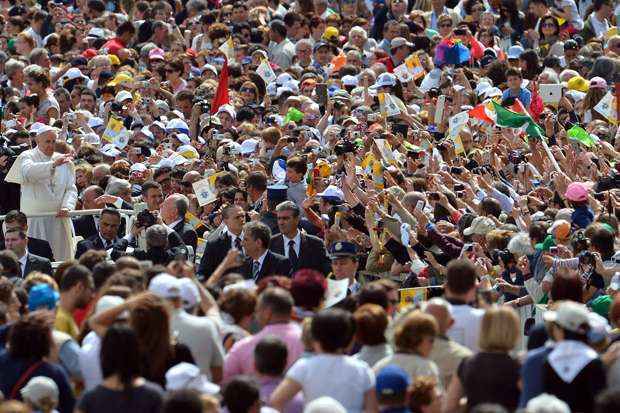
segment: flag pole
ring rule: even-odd
[[[545,140],[544,139],[540,139],[542,145],[544,150],[552,165],[557,172],[562,173],[562,171],[560,167],[554,157],[552,153]]]

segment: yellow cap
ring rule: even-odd
[[[116,55],[110,54],[108,56],[111,65],[120,65],[120,61],[118,57]]]
[[[325,30],[322,36],[323,39],[328,40],[334,40],[338,38],[339,34],[339,32],[337,28],[330,26],[328,26]]]
[[[567,83],[567,85],[568,89],[573,90],[579,91],[585,93],[587,93],[589,89],[589,83],[587,80],[580,76],[573,76]]]
[[[109,86],[116,86],[119,84],[127,82],[131,82],[133,81],[133,77],[127,73],[125,72],[120,72],[109,82],[108,83]]]

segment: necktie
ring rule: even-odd
[[[295,241],[293,240],[289,240],[288,245],[289,246],[288,251],[288,257],[292,267],[296,267],[298,257],[295,251]]]
[[[236,249],[240,251],[242,250],[241,241],[240,237],[237,237],[234,242],[234,245]]]
[[[255,281],[257,277],[260,269],[260,263],[257,261],[253,261],[252,272],[252,276]]]

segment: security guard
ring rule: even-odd
[[[350,295],[357,292],[361,289],[361,284],[357,281],[356,276],[359,264],[357,254],[357,246],[353,243],[346,241],[337,241],[331,245],[329,252],[329,257],[331,261],[332,272],[329,277],[338,280],[349,279],[349,285],[348,290]]]

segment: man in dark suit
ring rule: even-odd
[[[25,214],[17,210],[13,210],[6,213],[4,224],[5,231],[12,229],[18,229],[27,234],[28,230],[27,218]],[[46,258],[51,261],[54,261],[52,250],[48,241],[31,237],[28,237],[28,249],[30,253]],[[0,250],[5,249],[5,244],[3,239],[0,243]]]
[[[160,210],[160,215],[164,223],[178,234],[186,245],[192,247],[196,252],[197,242],[197,233],[191,225],[185,222],[185,216],[189,208],[189,199],[184,195],[176,193],[167,197],[162,204]]]
[[[96,215],[83,215],[73,219],[73,223],[75,234],[76,236],[80,236],[84,239],[90,238],[96,235],[98,231]],[[96,185],[92,185],[85,189],[82,194],[82,205],[84,210],[100,208],[98,207],[95,201],[97,198],[104,194],[104,190],[100,187]]]
[[[246,279],[252,279],[257,282],[264,278],[275,275],[290,276],[291,266],[289,260],[285,257],[269,250],[271,238],[271,231],[266,225],[260,222],[251,222],[244,225],[243,230],[244,235],[242,240],[244,252],[247,257],[246,262],[241,272]]]
[[[299,230],[300,219],[301,219],[299,207],[294,203],[290,201],[286,201],[279,204],[276,209],[277,219],[277,225],[281,233],[272,237],[270,246],[270,250],[278,254],[283,255],[289,260],[293,274],[300,269],[313,269],[327,276],[331,270],[331,264],[329,259],[323,242],[320,238],[304,233]]]
[[[98,250],[107,250],[116,247],[121,241],[118,237],[118,230],[121,223],[121,214],[116,210],[111,208],[107,208],[102,210],[99,220],[99,229],[97,234],[78,243],[75,258],[78,259],[87,251],[91,249]]]
[[[235,248],[242,251],[243,226],[245,223],[245,211],[239,206],[235,205],[231,205],[222,210],[223,221],[224,225],[220,233],[216,236],[207,240],[202,258],[199,265],[197,273],[201,279],[206,279],[210,277],[213,272],[223,260],[230,249]]]
[[[28,238],[23,230],[17,229],[9,229],[5,235],[5,241],[6,247],[17,255],[20,266],[21,273],[21,277],[24,278],[31,272],[35,271],[39,271],[52,276],[52,267],[49,259],[33,254],[28,251]]]

